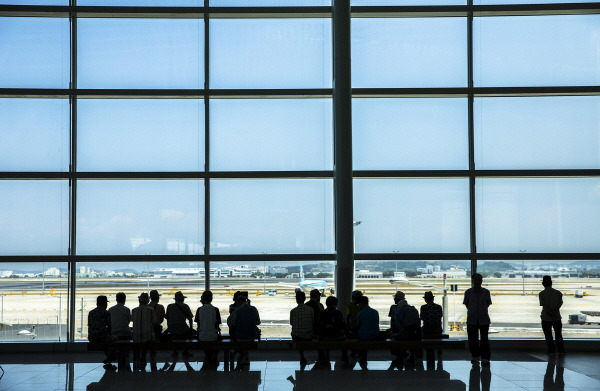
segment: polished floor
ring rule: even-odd
[[[310,362],[302,371],[294,355],[287,353],[254,352],[250,366],[242,371],[225,371],[222,364],[215,370],[202,370],[203,353],[199,352],[186,362],[180,361],[174,363],[169,355],[159,355],[154,372],[149,363],[142,372],[104,370],[101,355],[90,353],[65,354],[61,353],[3,354],[0,359],[4,372],[0,380],[0,391],[91,390],[122,390],[126,391],[175,390],[263,391],[338,390],[350,391],[419,390],[600,390],[600,356],[596,353],[570,353],[563,357],[549,357],[542,353],[512,352],[494,352],[494,359],[489,367],[472,365],[463,351],[444,353],[443,359],[428,367],[425,362],[422,368],[388,371],[390,363],[382,352],[371,357],[366,372],[357,365],[352,369],[332,363],[332,369],[324,369]]]

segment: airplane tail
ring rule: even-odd
[[[301,281],[304,281],[305,276],[304,275],[303,266],[301,262],[300,264],[300,277]]]

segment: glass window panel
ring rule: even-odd
[[[260,100],[238,99],[211,100],[211,169],[219,171],[236,170],[332,170],[332,136],[331,99],[270,99]]]
[[[96,6],[162,6],[175,7],[179,6],[196,7],[200,7],[204,6],[204,0],[170,0],[166,3],[165,0],[77,0],[77,5],[83,6],[87,5]]]
[[[467,100],[451,98],[445,99],[434,98],[404,99],[365,99],[353,99],[352,115],[353,133],[353,168],[359,170],[380,169],[468,169]]]
[[[434,295],[434,302],[443,306],[444,273],[446,277],[446,286],[448,290],[448,320],[450,324],[456,321],[460,322],[466,316],[465,307],[462,303],[464,290],[470,288],[471,284],[470,275],[470,260],[434,261],[401,260],[397,261],[363,261],[357,260],[355,266],[355,289],[362,291],[369,299],[369,305],[379,312],[381,329],[390,329],[390,315],[394,302],[393,295],[399,290],[405,293],[408,304],[414,306],[418,309],[425,304],[423,296],[425,291],[431,291]],[[459,285],[459,292],[450,292],[449,284]],[[449,334],[456,336],[464,336],[462,332],[454,332],[449,329]]]
[[[428,0],[424,1],[414,0],[351,0],[351,6],[393,6],[416,5],[422,6],[427,5],[466,5],[468,0]]]
[[[204,262],[171,262],[167,260],[162,262],[89,262],[78,262],[76,266],[77,283],[76,288],[76,309],[77,313],[75,317],[76,339],[88,339],[88,313],[96,307],[96,299],[98,295],[106,295],[109,301],[108,309],[116,304],[116,294],[122,291],[126,295],[125,306],[132,310],[140,305],[138,298],[141,293],[157,289],[161,295],[158,302],[167,309],[169,304],[174,303],[174,293],[181,290],[186,297],[185,304],[189,305],[193,315],[200,304],[200,298],[205,286],[205,273]],[[227,307],[223,307],[220,312],[224,323],[227,318]],[[163,330],[167,329],[167,323],[165,319],[162,323]],[[229,302],[232,296],[227,296]],[[221,294],[220,290],[216,295]]]
[[[583,314],[587,311],[597,311],[600,307],[600,296],[591,293],[600,288],[598,260],[582,261],[536,260],[500,260],[498,261],[478,261],[477,271],[484,276],[483,284],[491,291],[493,305],[488,308],[497,337],[534,337],[543,338],[543,333],[540,327],[540,318],[541,308],[539,304],[538,293],[543,290],[542,279],[544,275],[551,275],[553,283],[552,287],[563,293],[563,302],[560,311],[564,324],[570,324],[563,328],[563,338],[600,338],[600,329],[581,324],[573,324],[568,320],[572,314],[594,322],[596,318]],[[466,307],[459,305],[457,309],[458,319],[464,318]],[[586,293],[585,298],[574,297],[577,292]]]
[[[1,262],[0,267],[0,280],[1,310],[0,321],[5,324],[0,329],[0,341],[24,342],[53,341],[65,341],[68,328],[68,317],[67,310],[69,301],[68,280],[68,263],[41,262],[37,263],[21,262],[7,263]]]
[[[79,255],[110,254],[204,254],[204,187],[202,181],[190,180],[118,180],[112,181],[98,180],[78,181],[77,220],[77,251]]]
[[[85,171],[194,171],[202,170],[204,166],[204,103],[201,99],[83,99],[78,101],[78,170]]]
[[[474,18],[474,80],[477,86],[549,86],[594,85],[600,84],[600,58],[597,54],[600,50],[600,15],[562,15],[558,16],[500,17]]]
[[[69,142],[70,138],[70,106],[67,99],[17,99],[7,98],[0,100],[0,171],[68,171],[70,152]]]
[[[479,252],[599,252],[599,246],[597,238],[600,231],[600,178],[479,178],[476,183],[477,243]]]
[[[210,6],[218,7],[231,6],[238,7],[245,6],[243,7],[264,6],[332,6],[332,0],[210,0]]]
[[[299,288],[308,293],[313,285],[322,290],[325,295],[329,296],[334,286],[334,280],[333,276],[335,265],[332,261],[313,261],[299,262],[281,262],[277,261],[261,262],[235,262],[231,261],[211,262],[211,281],[210,288],[214,295],[213,305],[220,309],[223,323],[228,315],[233,293],[237,291],[247,291],[252,305],[258,309],[261,320],[261,338],[289,338],[291,330],[289,322],[291,308],[293,308],[295,289]],[[228,332],[228,327],[224,324],[221,329],[224,334]],[[305,278],[301,280],[300,273],[301,266],[304,272]],[[325,298],[321,298],[321,303],[325,306]]]
[[[69,60],[70,56],[69,41],[70,27],[68,18],[0,17],[0,80],[0,87],[11,88],[67,88],[70,80],[69,71]]]
[[[215,180],[211,182],[211,254],[272,253],[333,253],[333,197],[332,180],[309,179],[270,180]]]
[[[479,98],[475,100],[475,147],[477,169],[555,169],[600,168],[600,97],[592,96],[571,97],[528,97],[506,98]]]
[[[354,228],[356,253],[407,252],[469,252],[469,202],[468,179],[436,179],[358,179],[354,181],[354,220],[362,222]]]
[[[69,0],[3,0],[1,4],[8,5],[69,5]]]
[[[36,180],[0,180],[0,238],[0,255],[67,255],[69,242],[69,189],[67,181],[53,180],[40,181]]]
[[[210,24],[211,32],[210,37],[211,87],[216,88],[318,88],[331,87],[332,74],[331,47],[331,21],[327,19],[316,19],[221,19],[211,20]]]
[[[467,71],[466,18],[443,18],[353,18],[352,23],[352,87],[467,87]]]
[[[593,0],[473,0],[474,5],[482,5],[505,4],[541,4],[562,3],[577,3],[596,2]]]
[[[133,19],[83,18],[78,21],[78,87],[86,88],[202,88],[204,80],[204,64],[203,57],[204,29],[202,20],[192,19]]]

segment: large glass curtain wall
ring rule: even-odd
[[[338,252],[336,215],[351,216],[355,281],[347,282],[368,294],[384,319],[394,290],[406,290],[414,304],[420,304],[423,290],[443,291],[444,282],[458,285],[459,312],[448,320],[460,324],[460,295],[469,285],[468,275],[479,270],[502,296],[493,310],[499,320],[519,299],[529,326],[539,321],[535,298],[541,275],[551,273],[566,296],[587,289],[582,299],[567,305],[569,311],[600,308],[592,289],[600,286],[600,35],[600,4],[589,2],[444,1],[352,0],[350,36],[333,35],[333,25],[349,1],[238,1],[216,0],[140,1],[51,0],[3,1],[0,10],[0,271],[2,321],[24,329],[47,322],[44,339],[85,339],[84,312],[93,308],[96,293],[114,294],[127,285],[130,307],[134,307],[138,291],[161,287],[168,303],[175,291],[188,289],[195,308],[200,291],[210,288],[226,296],[239,289],[256,294],[255,304],[269,310],[271,323],[287,319],[294,288],[307,276],[324,280],[327,294],[337,283]],[[338,153],[351,160],[353,175],[344,192],[351,195],[352,211],[336,203],[340,175],[334,163]],[[350,41],[351,74],[334,73],[334,48]],[[347,78],[353,95],[346,104],[338,105],[334,78]],[[352,120],[351,139],[336,139],[334,117]],[[25,311],[39,308],[56,312],[39,321]]]

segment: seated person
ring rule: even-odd
[[[244,295],[239,295],[236,302],[238,306],[235,310],[235,333],[237,341],[252,341],[258,338],[260,334],[257,325],[261,324],[259,314],[256,308],[250,304],[250,300]],[[238,369],[249,366],[248,351],[241,350],[238,365]]]
[[[199,341],[218,341],[220,334],[220,326],[222,322],[219,309],[212,305],[213,295],[211,291],[204,291],[201,297],[202,306],[197,309],[196,315],[194,320],[197,324],[198,337]],[[218,350],[205,350],[205,364],[211,366],[218,366]]]
[[[170,304],[168,305],[165,317],[167,320],[167,326],[169,334],[172,338],[189,338],[197,336],[193,327],[193,315],[188,305],[184,303],[184,299],[186,298],[181,291],[176,292],[174,297],[175,303]],[[184,357],[190,357],[194,355],[186,350],[182,353]],[[177,358],[178,352],[174,349],[172,356]]]
[[[326,300],[326,309],[320,313],[319,336],[321,340],[328,341],[341,340],[345,340],[345,334],[346,326],[343,315],[337,308],[338,300],[335,296],[329,296]],[[327,365],[329,362],[329,351],[325,349],[323,358]],[[345,356],[342,354],[342,362]]]
[[[379,312],[369,306],[369,301],[367,296],[362,296],[358,298],[357,305],[358,305],[357,324],[357,332],[359,340],[364,341],[376,340],[380,338],[379,319]],[[359,364],[363,370],[367,369],[367,349],[361,349],[358,353]]]
[[[102,295],[97,297],[97,307],[89,312],[88,317],[88,340],[91,342],[113,342],[119,339],[111,334],[111,315],[107,310],[108,300],[106,296]],[[115,365],[110,364],[116,360],[116,355],[114,351],[105,350],[104,369],[111,370],[117,369]]]
[[[291,335],[293,341],[309,341],[313,338],[315,325],[314,320],[314,311],[312,308],[305,304],[306,296],[303,291],[296,291],[296,300],[297,306],[290,311],[290,324],[292,328]],[[299,350],[300,358],[300,365],[306,365],[307,363],[303,350]]]

